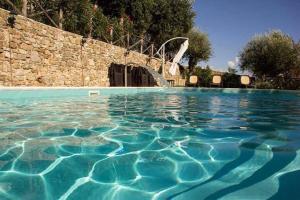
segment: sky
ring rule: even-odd
[[[212,58],[206,63],[201,63],[201,65],[209,64],[213,69],[221,71],[227,71],[228,66],[235,66],[238,60],[238,54],[252,37],[256,34],[264,33],[274,29],[283,31],[291,36],[296,41],[300,41],[300,0],[195,0],[194,8],[196,15],[195,26],[197,27],[203,32],[207,33],[212,44],[213,52]]]

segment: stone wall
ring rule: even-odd
[[[131,62],[138,63],[142,65],[147,64],[156,70],[161,66],[161,60],[151,59],[146,55],[131,51],[125,60],[126,49],[96,40],[89,39],[83,47],[81,43],[82,38],[81,36],[39,23],[30,19],[20,16],[16,16],[16,24],[14,28],[8,27],[7,22],[8,12],[0,8],[0,86],[95,86],[109,86],[108,69],[111,63],[123,64]],[[167,68],[171,65],[168,62]]]

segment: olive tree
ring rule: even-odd
[[[295,43],[295,47],[297,51],[297,58],[296,69],[299,73],[300,75],[300,40],[296,45]]]
[[[289,78],[293,69],[297,66],[298,58],[298,51],[292,38],[286,34],[282,32],[278,31],[272,31],[265,34],[256,36],[249,42],[240,54],[240,68],[243,70],[247,70],[253,72],[255,76],[261,79],[265,79],[267,77],[275,78],[281,76],[279,77]]]
[[[195,28],[193,28],[187,35],[187,36],[189,39],[189,47],[185,55],[185,57],[188,61],[190,71],[193,71],[195,67],[199,61],[207,61],[211,56],[212,55],[212,51],[211,44],[208,38],[208,35]]]

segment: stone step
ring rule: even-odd
[[[153,77],[156,81],[159,86],[162,87],[170,87],[169,83],[165,80],[163,76],[154,70],[150,67],[146,65],[142,65],[141,67],[142,67],[148,70],[148,71]]]

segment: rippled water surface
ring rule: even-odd
[[[64,90],[10,91],[0,90],[0,199],[24,200],[47,199],[92,199],[140,200],[147,199],[229,199],[299,199],[300,161],[300,92],[240,90],[151,89],[129,90],[111,89],[101,91],[100,97],[88,97],[88,90]]]

